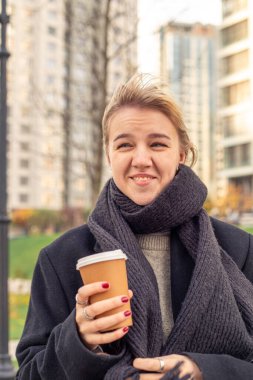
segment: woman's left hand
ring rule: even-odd
[[[190,374],[192,380],[203,380],[199,367],[187,356],[181,355],[171,354],[173,355],[163,356],[158,358],[164,361],[164,367],[161,373],[161,366],[160,361],[156,358],[136,358],[133,362],[134,367],[140,370],[146,371],[148,373],[142,373],[140,376],[140,380],[157,380],[162,378],[164,374],[175,367],[178,362],[182,362],[180,369],[180,378],[187,374]],[[153,373],[157,371],[157,374]]]

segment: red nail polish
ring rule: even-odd
[[[128,297],[124,296],[121,298],[121,300],[123,303],[127,303],[128,301]]]
[[[106,283],[102,283],[102,288],[107,289],[109,288],[109,283],[105,282]]]
[[[131,311],[128,310],[124,312],[124,315],[127,317],[131,315]]]
[[[127,327],[125,327],[122,329],[124,333],[128,332],[129,328]]]

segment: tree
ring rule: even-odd
[[[102,116],[108,100],[116,81],[120,78],[124,80],[128,78],[135,72],[137,27],[136,6],[135,1],[102,0],[91,2],[79,1],[78,5],[74,2],[68,0],[66,4],[67,16],[67,70],[68,74],[66,111],[64,119],[65,152],[64,161],[64,205],[68,207],[71,203],[70,195],[73,183],[79,180],[82,172],[75,173],[74,168],[83,163],[83,169],[85,169],[86,185],[86,190],[91,189],[90,205],[86,205],[89,207],[95,203],[102,184],[104,162],[102,128]],[[79,123],[78,118],[84,122],[77,131],[75,123]],[[75,56],[82,57],[82,62],[75,62]],[[75,101],[77,92],[79,97],[79,105]]]
[[[11,217],[13,225],[14,225],[20,228],[27,234],[29,233],[30,225],[31,227],[30,221],[33,216],[35,212],[35,210],[29,209],[20,209],[16,210],[13,210],[12,213]]]
[[[238,218],[243,212],[251,211],[253,207],[253,200],[251,194],[246,194],[248,193],[243,192],[242,188],[233,184],[229,184],[226,192],[224,196],[217,199],[213,202],[213,206],[218,212],[219,216],[225,217],[229,217],[229,215],[234,213],[238,214]]]

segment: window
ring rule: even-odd
[[[234,73],[240,71],[249,67],[249,50],[245,50],[235,54],[227,57],[222,60],[222,70],[224,75],[226,75]]]
[[[55,82],[55,78],[56,80],[55,76],[51,75],[48,75],[47,78],[47,84],[54,84]]]
[[[250,132],[251,128],[251,120],[252,116],[251,116],[250,112],[246,112],[242,113],[238,113],[233,115],[227,116],[223,118],[223,127],[224,135],[225,137],[236,136],[244,134]]]
[[[237,83],[230,86],[224,88],[223,91],[222,95],[223,101],[223,106],[229,106],[231,105],[240,103],[247,100],[249,98],[250,94],[250,85],[249,81],[245,81],[243,82]]]
[[[248,0],[223,0],[222,3],[222,9],[223,17],[227,17],[234,13],[246,8],[248,4]]]
[[[250,150],[251,144],[249,143],[245,143],[247,144],[243,144],[226,148],[225,149],[225,164],[226,168],[238,167],[248,165],[250,164],[250,157],[251,159]]]
[[[30,126],[25,124],[22,124],[20,127],[21,133],[24,133],[25,134],[30,132]]]
[[[27,203],[29,198],[28,195],[29,194],[22,193],[20,195],[19,193],[19,198],[20,202],[25,203]]]
[[[246,144],[245,143],[242,147],[241,152],[241,164],[244,165],[249,165],[250,163],[250,157],[251,159],[250,150],[250,143]]]
[[[29,178],[24,176],[20,177],[20,182],[19,180],[20,184],[21,185],[28,185],[29,181]]]
[[[236,165],[236,147],[227,147],[229,148],[225,148],[225,166],[226,168],[235,167]]]
[[[52,52],[55,52],[57,47],[56,44],[57,43],[52,42],[48,42],[47,47],[48,50]]]
[[[56,33],[56,28],[51,26],[48,27],[48,32],[50,35],[54,35],[55,37]]]
[[[25,142],[21,142],[20,145],[20,149],[23,151],[28,151],[29,149],[29,143]]]
[[[28,168],[29,166],[29,160],[25,159],[21,159],[20,162],[20,167],[23,168]]]
[[[56,60],[52,58],[48,58],[46,64],[47,64],[47,68],[50,69],[52,69],[56,67]]]
[[[225,46],[239,41],[247,38],[248,36],[248,20],[244,20],[234,25],[228,27],[222,30],[222,35],[221,33],[222,39],[222,45]]]

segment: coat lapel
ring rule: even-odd
[[[172,306],[174,321],[175,321],[178,315],[187,292],[191,279],[194,267],[194,262],[190,255],[187,252],[185,248],[181,242],[175,230],[171,232],[171,288]]]

